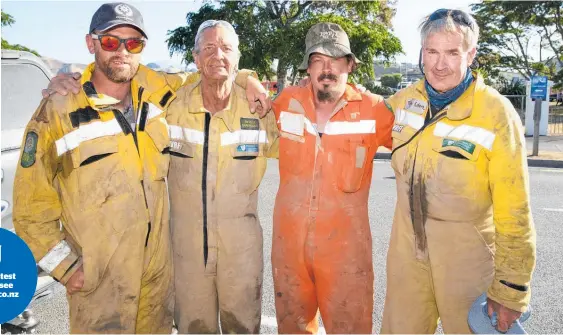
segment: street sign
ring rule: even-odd
[[[531,79],[531,99],[534,100],[540,99],[545,101],[547,98],[548,80],[546,76],[533,76]]]

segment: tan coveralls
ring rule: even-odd
[[[258,333],[260,328],[263,267],[263,248],[262,231],[257,212],[257,189],[265,172],[267,157],[277,157],[277,141],[278,133],[273,113],[269,113],[265,118],[259,119],[257,114],[250,113],[243,88],[234,83],[227,108],[213,115],[204,109],[200,83],[183,87],[177,92],[178,98],[170,107],[167,119],[170,127],[170,144],[171,162],[169,176],[169,188],[171,199],[171,223],[175,268],[176,303],[175,320],[180,333],[219,333],[218,315],[220,314],[221,330],[225,333]]]

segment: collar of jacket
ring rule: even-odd
[[[302,107],[297,108],[298,110],[292,110],[295,112],[306,114],[307,118],[313,122],[316,122],[316,110],[314,102],[314,91],[311,82],[306,87],[298,87],[294,92],[294,97]],[[343,95],[335,106],[336,110],[333,111],[332,115],[336,114],[338,111],[346,106],[348,102],[362,101],[363,97],[360,91],[351,84],[347,84]],[[350,114],[345,117],[350,120]],[[351,110],[347,110],[347,113],[351,113]],[[291,104],[288,109],[292,109]],[[301,110],[301,108],[305,109]]]
[[[221,111],[214,114],[214,116],[223,120],[227,128],[231,132],[235,130],[234,124],[239,121],[236,117],[237,113],[236,113],[239,108],[245,108],[249,109],[249,105],[245,104],[246,98],[244,89],[238,85],[233,80],[233,83],[227,106]],[[201,79],[200,79],[188,85],[186,94],[190,96],[190,105],[188,109],[190,113],[208,113],[204,106],[203,99],[203,95],[201,83]],[[240,100],[244,98],[244,102]]]
[[[473,107],[473,99],[476,91],[484,89],[485,85],[482,76],[473,70],[474,79],[473,82],[459,98],[443,109],[447,112],[447,118],[451,120],[457,121],[465,119],[471,116]],[[428,101],[428,96],[424,84],[424,78],[414,84],[416,90]]]
[[[168,85],[164,75],[142,65],[139,65],[138,71],[131,81],[131,86],[133,101],[138,103],[138,93],[141,86],[144,90],[142,100],[151,102],[163,110],[175,99],[176,95],[172,89]],[[92,89],[91,78],[96,64],[91,62],[83,72],[81,79],[81,83],[89,104],[93,108],[100,111],[105,111],[110,110],[116,104],[121,101],[111,96],[99,93]]]

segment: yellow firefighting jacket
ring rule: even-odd
[[[494,279],[488,291],[490,298],[512,309],[524,311],[530,299],[530,282],[535,263],[535,231],[530,211],[527,161],[522,125],[518,115],[509,101],[492,88],[484,84],[479,75],[463,95],[429,121],[424,122],[430,108],[423,80],[399,92],[385,102],[395,114],[395,124],[392,135],[393,139],[392,165],[397,175],[398,195],[397,211],[406,211],[405,217],[410,218],[414,229],[417,259],[428,258],[428,249],[448,253],[447,247],[427,245],[424,225],[431,220],[450,225],[473,224],[494,257]],[[466,264],[460,262],[458,271],[465,271]],[[451,236],[453,242],[459,237]]]
[[[20,163],[16,172],[14,192],[14,224],[16,231],[28,244],[40,266],[58,280],[65,283],[84,261],[86,279],[83,291],[93,290],[95,284],[102,276],[106,265],[120,241],[120,236],[136,225],[145,225],[148,237],[151,222],[159,222],[166,203],[159,198],[166,195],[164,179],[168,171],[169,156],[165,150],[169,145],[168,133],[164,111],[175,96],[175,92],[185,80],[184,76],[162,74],[141,66],[131,83],[133,104],[137,118],[135,133],[121,112],[110,107],[119,101],[111,97],[96,93],[90,79],[95,64],[91,64],[85,71],[82,78],[83,89],[79,94],[65,96],[55,95],[43,100],[27,127]]]

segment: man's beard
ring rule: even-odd
[[[332,102],[336,101],[336,98],[334,96],[334,92],[330,91],[328,85],[324,85],[324,90],[321,90],[317,91],[317,97],[319,101],[324,102]]]
[[[330,86],[326,84],[324,85],[323,86],[323,90],[319,90],[317,93],[317,97],[319,101],[324,102],[332,102],[336,101],[336,97],[334,96],[334,92],[330,90]],[[336,83],[338,79],[338,77],[331,73],[326,74],[324,73],[318,77],[318,81],[320,82],[326,79],[332,80]]]
[[[99,59],[96,54],[96,62],[100,70],[106,75],[108,79],[115,83],[122,83],[129,82],[134,76],[138,70],[139,64],[137,63],[123,61],[129,65],[129,69],[116,69],[111,67],[111,62],[115,60],[120,58],[115,56],[110,58],[105,62]]]

